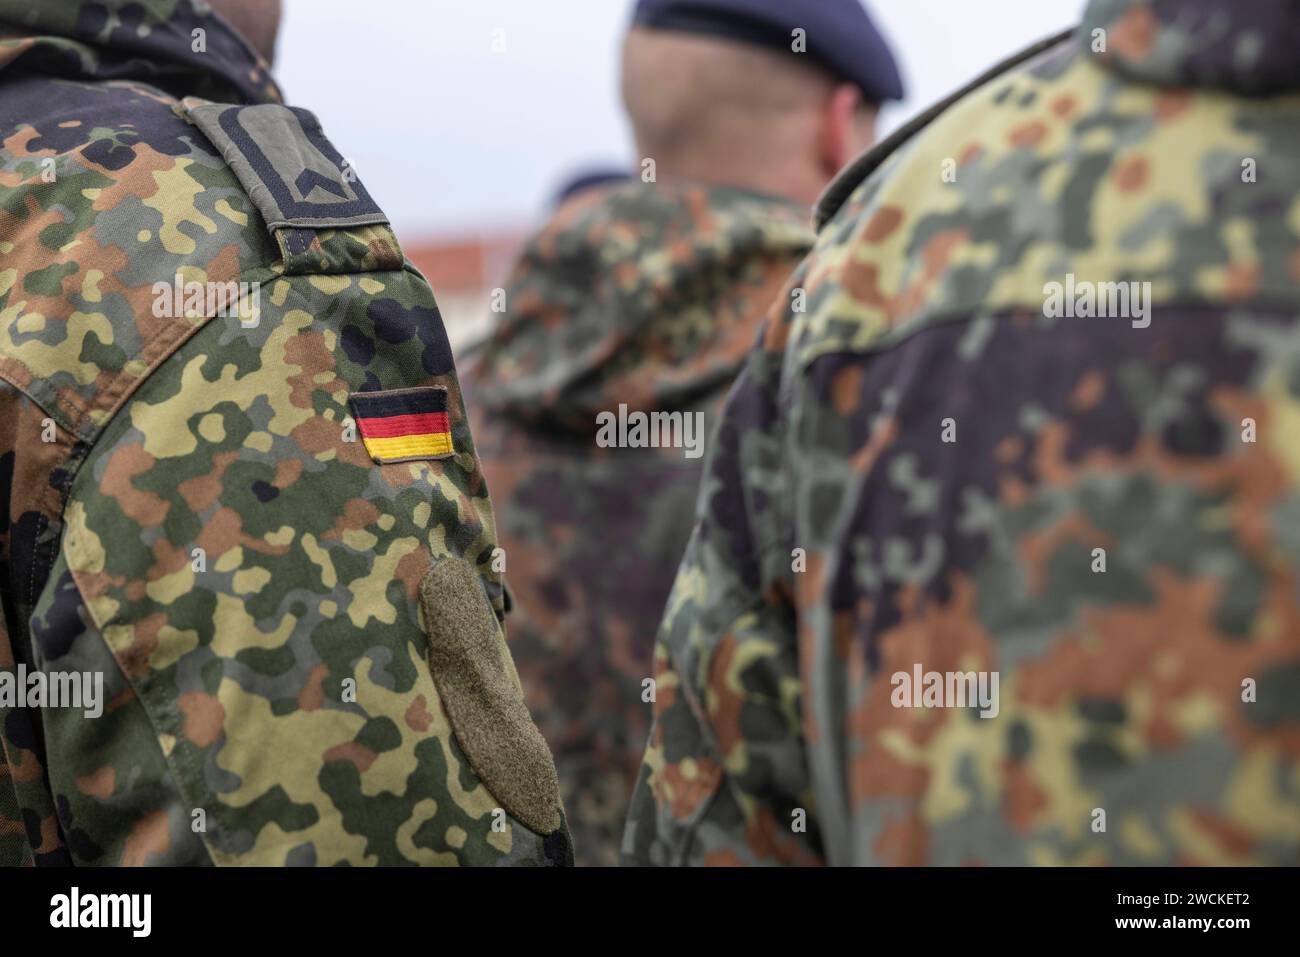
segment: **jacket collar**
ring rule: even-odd
[[[282,95],[270,75],[268,64],[203,0],[0,0],[0,71],[22,69],[74,79],[135,80],[150,83],[179,98],[190,95],[226,102],[245,103],[282,102]]]

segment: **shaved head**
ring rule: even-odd
[[[850,159],[874,139],[874,109],[864,104],[856,88],[839,82],[811,61],[803,62],[796,55],[755,45],[690,33],[634,27],[626,38],[623,53],[622,95],[642,157],[654,158],[659,169],[669,174],[704,181],[759,188],[779,195],[815,199],[840,163],[815,175],[809,168],[810,154],[823,143],[828,112],[837,95],[847,102],[854,145]]]
[[[210,6],[220,15],[259,53],[270,63],[274,62],[276,42],[282,15],[282,0],[209,0]]]
[[[674,152],[711,141],[733,141],[733,134],[755,135],[774,124],[795,122],[828,95],[833,85],[829,77],[789,56],[756,46],[691,34],[635,28],[627,36],[624,47],[623,98],[638,138],[649,155]]]

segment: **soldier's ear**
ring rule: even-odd
[[[834,86],[829,96],[823,101],[819,150],[819,162],[828,181],[850,162],[874,143],[877,110],[865,101],[861,90],[853,84],[841,83]]]

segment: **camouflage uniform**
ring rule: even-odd
[[[727,188],[635,182],[582,194],[566,204],[529,244],[506,287],[505,314],[480,363],[466,377],[481,455],[498,502],[506,578],[515,604],[509,616],[510,645],[533,713],[554,752],[580,864],[612,864],[650,721],[642,683],[649,679],[654,632],[690,530],[692,505],[704,459],[686,458],[682,448],[598,448],[597,415],[619,409],[713,415],[754,340],[760,316],[812,242],[810,211],[790,202]]]
[[[5,707],[0,715],[0,862],[104,864],[558,863],[572,860],[552,762],[527,710],[501,634],[502,584],[490,568],[495,528],[440,317],[429,287],[405,260],[385,218],[306,111],[284,108],[261,60],[198,0],[103,2],[0,0],[0,597],[0,670],[103,674],[106,700],[101,718],[70,707]],[[440,404],[440,450],[411,439],[414,455],[382,455],[360,420],[401,425],[378,406],[416,397]],[[201,294],[217,284],[240,295],[216,308]]]
[[[1292,2],[1094,2],[1080,31],[1047,42],[939,106],[855,164],[824,198],[817,247],[791,281],[809,297],[801,314],[782,296],[724,411],[698,507],[699,519],[657,639],[655,721],[623,844],[629,861],[659,864],[1195,864],[1298,863],[1300,820],[1300,468],[1294,429],[1300,414],[1300,69],[1292,42],[1300,23]],[[975,708],[906,707],[896,675],[997,672],[998,714],[982,719]],[[1149,326],[1134,307],[1098,317],[1049,318],[1051,297],[1064,282],[1152,282]]]

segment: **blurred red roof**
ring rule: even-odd
[[[507,276],[526,239],[526,235],[521,231],[476,236],[435,238],[402,242],[403,251],[430,283],[438,303],[451,344],[458,351],[469,347],[489,334],[496,318],[491,311],[492,290],[504,285]]]
[[[451,237],[403,242],[404,251],[433,287],[435,294],[468,295],[485,292],[502,284],[526,237],[520,232],[471,237]]]

